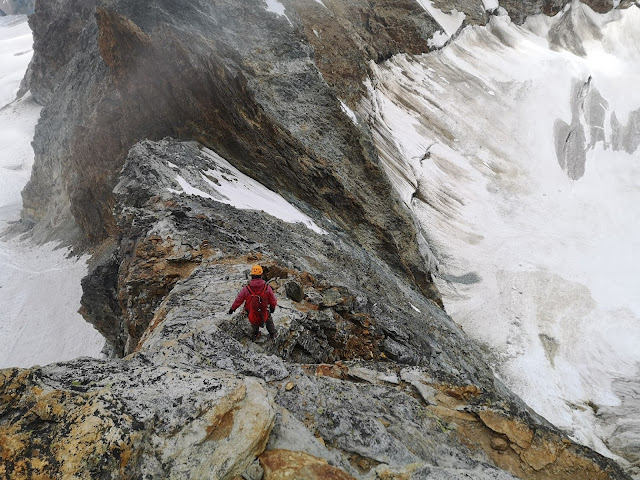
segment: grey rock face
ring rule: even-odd
[[[123,345],[129,359],[157,369],[176,368],[188,363],[192,368],[260,378],[269,385],[279,412],[267,449],[294,449],[294,445],[315,456],[324,458],[356,478],[377,478],[393,471],[411,478],[461,478],[474,472],[480,478],[511,478],[496,467],[503,455],[516,455],[513,449],[498,454],[491,446],[497,430],[506,431],[500,422],[515,423],[515,431],[532,428],[540,435],[558,435],[549,424],[532,412],[494,378],[481,353],[440,309],[345,235],[317,234],[300,224],[287,224],[266,214],[234,208],[206,197],[176,193],[176,174],[195,183],[198,173],[211,167],[197,144],[165,140],[161,142],[142,142],[132,149],[115,192],[117,220],[123,236],[115,251],[101,258],[105,268],[95,267],[85,285],[85,314],[90,321],[104,322],[102,303],[122,305],[124,333],[109,339],[114,347]],[[247,280],[248,267],[253,263],[263,264],[280,303],[274,317],[279,337],[250,342],[248,322],[240,311],[231,317],[226,310]],[[466,424],[482,432],[486,450],[470,451],[458,430]],[[293,282],[304,286],[305,297],[300,303],[287,298],[285,286]],[[499,406],[498,421],[481,420],[488,405]],[[186,270],[173,284],[166,283],[167,271]],[[597,460],[614,472],[612,478],[625,478],[602,458]],[[586,455],[579,447],[571,446],[571,455]],[[118,264],[118,275],[105,274]],[[120,323],[103,330],[116,331]],[[149,257],[152,270],[144,270]]]
[[[30,478],[34,476],[88,478],[173,478],[177,479],[210,478],[230,479],[244,471],[264,449],[275,418],[275,406],[263,383],[252,377],[242,377],[213,369],[172,362],[162,365],[150,363],[143,355],[127,361],[103,361],[84,359],[33,370],[26,376],[19,370],[0,371],[0,383],[5,387],[7,380],[13,387],[13,396],[20,387],[22,408],[32,409],[32,415],[21,416],[18,405],[3,402],[0,430],[4,433],[9,416],[12,432],[22,431],[21,441],[3,452],[0,469],[9,478]],[[30,475],[24,475],[20,462],[31,461]]]
[[[285,290],[288,297],[293,300],[297,302],[302,302],[304,294],[302,288],[299,283],[294,281],[290,281],[285,286]]]
[[[435,465],[450,462],[456,464],[456,456],[473,457],[471,452],[460,453],[446,446],[451,443],[446,434],[439,430],[436,419],[420,415],[422,408],[420,403],[410,396],[388,387],[344,382],[336,379],[310,376],[300,370],[293,370],[296,388],[289,391],[283,388],[277,393],[276,402],[290,411],[299,419],[313,419],[312,429],[318,432],[325,442],[334,445],[347,452],[352,452],[380,463],[396,466],[406,466],[422,460]],[[430,431],[428,439],[420,431]],[[468,458],[463,463],[468,466]]]
[[[508,473],[495,470],[487,466],[480,465],[473,469],[466,470],[462,470],[450,468],[442,468],[426,466],[415,471],[410,478],[410,480],[465,480],[469,479],[482,480],[507,480],[517,478]]]
[[[614,409],[607,406],[594,406],[594,413],[600,426],[605,430],[607,438],[606,442],[611,451],[628,459],[630,463],[627,467],[628,473],[636,478],[640,473],[640,438],[637,433],[640,420],[640,408],[637,403],[637,397],[640,387],[640,383],[637,379],[633,381],[618,381],[614,383],[614,391],[623,404]]]
[[[511,18],[515,23],[522,24],[526,18],[531,15],[542,14],[549,16],[553,16],[560,12],[571,1],[563,0],[501,0],[499,5],[507,10]],[[606,0],[586,0],[582,2],[597,12],[602,13],[610,11],[613,7],[613,2]]]
[[[572,116],[572,121],[570,125],[559,119],[554,124],[554,141],[559,165],[572,180],[579,180],[584,174],[586,169],[587,151],[594,148],[598,142],[603,142],[606,149],[610,147],[616,150],[623,150],[629,153],[634,153],[640,145],[640,111],[634,111],[629,114],[627,125],[622,125],[618,120],[614,110],[610,115],[611,138],[607,139],[605,135],[605,121],[609,106],[589,77],[585,83],[574,85],[571,104]]]
[[[591,78],[584,85],[574,85],[572,96],[573,100],[571,104],[572,110],[572,122],[570,126],[561,120],[556,120],[554,127],[554,137],[557,157],[560,167],[566,172],[570,179],[577,180],[583,176],[585,172],[586,154],[587,149],[585,131],[580,119],[580,113],[589,109],[585,103],[590,96],[589,93],[591,89]]]
[[[55,236],[95,246],[118,231],[111,212],[113,188],[130,147],[141,138],[160,139],[168,135],[198,139],[222,154],[234,165],[315,215],[324,217],[327,224],[349,229],[359,242],[409,277],[436,302],[439,298],[417,244],[412,219],[393,191],[380,166],[366,127],[355,125],[341,108],[340,99],[353,103],[362,93],[369,59],[382,59],[399,52],[420,53],[428,50],[427,39],[439,28],[417,3],[407,1],[376,4],[360,1],[324,8],[316,2],[300,1],[285,2],[291,22],[266,10],[264,1],[182,2],[159,0],[143,9],[135,2],[96,0],[77,6],[68,0],[55,0],[39,4],[30,22],[35,36],[30,85],[36,99],[46,105],[34,142],[36,157],[32,178],[24,192],[23,223],[35,226],[34,235],[43,241]]]

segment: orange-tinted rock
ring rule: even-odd
[[[556,462],[558,455],[558,451],[563,448],[557,442],[553,442],[547,439],[536,437],[530,448],[521,453],[522,459],[532,468],[537,471],[542,469],[548,465]]]
[[[473,385],[465,385],[463,386],[449,386],[444,388],[443,392],[449,396],[457,399],[462,400],[470,398],[470,397],[480,395],[481,391],[477,386]]]
[[[478,415],[485,425],[493,431],[506,435],[510,441],[525,449],[530,447],[533,439],[533,431],[525,424],[516,419],[509,418],[496,411],[490,410],[480,410]]]
[[[495,450],[501,451],[505,451],[509,448],[509,444],[507,441],[500,437],[493,437],[491,441],[491,447]]]
[[[345,378],[348,368],[343,366],[340,366],[336,364],[322,364],[317,366],[315,374],[318,376],[322,376],[336,378],[341,379]]]
[[[53,386],[47,385],[48,375],[36,369],[24,370],[15,369],[0,371],[0,398],[6,399],[12,394],[8,403],[2,405],[7,414],[0,418],[0,479],[22,480],[51,479],[137,478],[152,465],[152,478],[230,478],[243,472],[265,448],[275,417],[272,400],[258,380],[249,377],[240,379],[233,375],[208,371],[190,372],[154,367],[139,370],[131,377],[125,367],[113,384],[97,384],[106,370],[118,375],[105,364],[95,360],[83,365],[84,373],[90,372],[97,382],[88,381],[76,372],[75,380],[58,379]],[[130,393],[142,384],[145,390],[133,400]],[[175,398],[185,399],[185,405],[176,409]],[[167,467],[157,467],[159,461]]]
[[[325,459],[315,457],[303,452],[297,452],[286,450],[268,450],[262,454],[259,458],[264,471],[264,480],[291,480],[295,479],[314,480],[355,480],[353,477],[342,470],[329,465]]]

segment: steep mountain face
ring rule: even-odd
[[[381,61],[397,53],[417,54],[429,50],[431,39],[449,23],[447,15],[433,17],[417,2],[331,2],[303,1],[285,2],[287,16],[268,12],[263,2],[233,2],[155,3],[153,8],[141,8],[131,2],[74,2],[60,0],[39,3],[30,23],[35,35],[29,86],[36,100],[47,106],[35,138],[36,161],[31,181],[24,192],[23,220],[41,240],[60,238],[96,245],[115,233],[112,190],[129,148],[139,139],[169,136],[198,139],[223,154],[236,166],[263,179],[265,185],[323,213],[327,221],[350,229],[359,240],[410,276],[434,299],[438,297],[423,266],[428,252],[424,241],[416,242],[411,218],[395,198],[379,166],[366,125],[355,125],[341,107],[340,99],[352,106],[364,93],[363,81],[369,74],[368,61]],[[460,13],[458,27],[465,23],[485,23],[488,17],[480,1],[447,3],[445,11]],[[514,5],[512,11],[538,12],[544,5],[541,1]]]
[[[354,124],[341,108],[339,100],[313,63],[313,48],[304,41],[303,32],[283,18],[266,11],[260,1],[250,5],[231,2],[179,5],[159,2],[154,9],[142,9],[128,2],[106,3],[85,2],[63,19],[63,27],[50,19],[69,6],[69,2],[43,2],[30,20],[36,35],[31,87],[34,97],[58,113],[42,118],[36,138],[36,159],[32,180],[24,191],[24,222],[38,222],[34,231],[43,238],[54,235],[76,238],[79,234],[93,245],[115,233],[111,192],[129,147],[137,140],[172,135],[198,139],[217,150],[244,171],[262,179],[265,185],[304,204],[304,208],[321,212],[327,223],[351,229],[356,238],[411,278],[432,298],[438,299],[424,265],[426,253],[418,250],[412,220],[393,194],[379,164],[366,130]],[[402,46],[392,38],[379,40],[383,53],[370,46],[371,54],[388,57]],[[348,24],[340,35],[345,43],[357,33]],[[410,52],[428,46],[412,44],[418,33],[409,31]]]
[[[378,72],[377,64],[400,52],[415,56],[447,41],[465,24],[484,24],[489,18],[482,2],[340,1],[153,1],[40,1],[29,21],[35,33],[35,54],[29,74],[31,92],[45,107],[33,141],[36,158],[32,179],[24,192],[23,222],[38,240],[61,238],[93,251],[89,274],[83,281],[82,313],[106,338],[111,359],[75,361],[25,370],[0,371],[0,473],[11,478],[54,477],[167,478],[276,479],[295,472],[303,478],[388,479],[629,478],[616,463],[576,443],[529,408],[494,377],[481,351],[442,310],[441,298],[432,281],[433,257],[422,230],[390,180],[374,119],[350,110],[369,95],[365,80]],[[279,337],[249,342],[245,317],[225,314],[254,262],[262,264],[280,302],[275,316]],[[507,5],[513,18],[553,7],[541,2]]]
[[[560,12],[569,2],[561,0],[527,1],[509,0],[499,1],[500,5],[508,11],[509,15],[514,22],[521,25],[528,16],[539,14],[544,14],[548,16],[553,16]],[[605,0],[587,0],[583,2],[596,12],[603,13],[609,12],[616,2]],[[624,0],[621,2],[617,2],[618,6],[625,8],[633,4],[633,0]]]

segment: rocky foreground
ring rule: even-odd
[[[268,13],[260,1],[155,1],[142,7],[134,1],[40,1],[32,18],[36,53],[25,84],[45,107],[34,141],[37,165],[24,197],[23,223],[39,241],[57,237],[93,252],[89,275],[83,281],[82,313],[107,339],[110,359],[87,359],[25,370],[0,371],[0,478],[401,479],[628,479],[615,462],[577,444],[533,412],[494,377],[480,349],[447,317],[431,278],[430,249],[380,167],[366,119],[352,120],[339,100],[354,105],[362,95],[369,61],[380,62],[394,54],[429,51],[428,39],[440,26],[415,2],[284,1],[288,17]],[[178,177],[195,184],[211,169],[220,169],[211,150],[309,215],[324,230],[324,234],[255,210],[241,210],[217,201],[214,195],[193,195],[180,189]],[[279,337],[250,343],[246,318],[226,313],[254,263],[262,264],[280,302],[275,317]],[[472,24],[485,22],[488,14],[475,2],[452,2]],[[526,12],[560,8],[564,2],[523,2]],[[512,17],[525,15],[514,6]]]
[[[83,312],[105,336],[114,352],[129,353],[125,358],[108,360],[85,359],[28,370],[5,370],[1,373],[0,472],[7,478],[224,478],[279,479],[294,471],[294,478],[422,479],[571,478],[590,479],[627,478],[614,462],[578,445],[528,409],[493,376],[481,353],[434,302],[345,235],[315,233],[301,224],[287,224],[267,214],[234,208],[204,197],[172,192],[177,177],[216,167],[201,145],[168,140],[142,143],[132,148],[115,193],[120,241],[96,255],[91,275],[84,280]],[[227,315],[228,306],[244,283],[251,263],[261,263],[281,302],[275,314],[279,336],[250,343],[246,318]]]

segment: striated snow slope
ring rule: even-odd
[[[68,252],[51,244],[40,247],[34,246],[29,241],[0,240],[0,368],[15,366],[25,367],[69,359],[84,355],[98,356],[104,343],[103,337],[77,313],[81,293],[80,280],[87,272],[86,260],[67,259]],[[20,219],[21,201],[20,192],[29,179],[34,155],[30,144],[41,109],[28,94],[16,101],[16,95],[32,54],[32,36],[25,16],[8,16],[0,18],[0,231],[4,230],[9,223]]]
[[[376,73],[369,83],[370,95],[359,111],[373,126],[378,150],[398,191],[415,214],[439,261],[439,284],[447,310],[458,323],[493,354],[495,369],[512,389],[541,414],[583,443],[611,456],[610,448],[633,462],[640,460],[639,403],[635,395],[640,357],[640,159],[640,8],[635,7],[601,16],[576,1],[556,18],[531,17],[522,28],[512,24],[507,16],[493,17],[488,27],[468,27],[445,49],[419,57],[398,56],[373,69]]]

